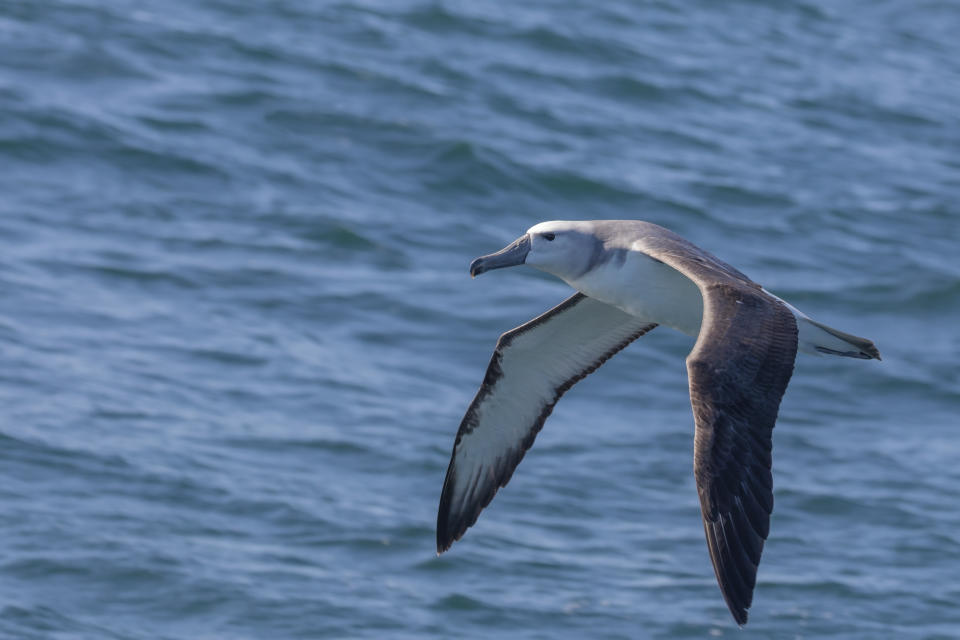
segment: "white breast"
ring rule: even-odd
[[[588,296],[614,306],[640,319],[674,328],[686,334],[696,337],[699,333],[703,312],[702,296],[696,285],[688,278],[676,270],[637,251],[627,251],[623,260],[612,259],[598,266],[575,279],[567,280],[568,284]]]

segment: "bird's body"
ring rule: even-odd
[[[625,250],[621,261],[602,264],[580,276],[566,281],[571,287],[587,296],[620,309],[633,316],[656,324],[673,328],[695,338],[699,332],[703,311],[702,296],[694,283],[674,269],[637,251]]]
[[[438,551],[444,551],[473,524],[500,486],[505,485],[562,393],[635,339],[661,324],[698,338],[687,360],[691,403],[695,419],[694,466],[708,548],[724,598],[738,623],[745,623],[772,508],[771,431],[799,349],[805,352],[880,359],[873,342],[818,324],[735,269],[665,228],[642,221],[551,222],[540,223],[502,251],[474,260],[470,274],[526,263],[561,278],[579,292],[554,309],[501,336],[481,387],[461,423],[441,497],[437,533]]]

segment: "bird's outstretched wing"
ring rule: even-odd
[[[443,488],[437,520],[437,553],[445,551],[474,524],[482,510],[508,481],[562,394],[631,342],[656,326],[639,320],[616,308],[577,293],[548,312],[500,336],[481,386],[460,424]]]
[[[722,594],[738,625],[746,623],[756,576],[773,506],[771,463],[772,432],[783,394],[792,375],[797,348],[797,327],[795,318],[782,301],[770,295],[738,271],[683,240],[666,235],[638,245],[641,250],[675,268],[696,283],[704,298],[704,314],[698,339],[687,359],[691,403],[695,420],[694,470],[710,557]]]

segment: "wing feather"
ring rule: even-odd
[[[549,311],[501,336],[488,366],[483,383],[469,407],[459,427],[441,495],[437,524],[437,553],[445,551],[472,526],[499,488],[506,485],[558,400],[568,389],[634,340],[655,327],[606,304],[577,293]]]
[[[773,507],[771,462],[772,432],[782,398],[792,374],[797,348],[797,322],[787,306],[736,270],[669,232],[638,242],[638,248],[683,273],[698,285],[704,300],[704,315],[697,342],[687,359],[691,404],[695,420],[694,470],[709,553],[723,597],[738,625],[746,623],[756,581],[757,571]]]

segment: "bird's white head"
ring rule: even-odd
[[[490,270],[522,264],[526,264],[566,280],[574,278],[588,270],[602,247],[602,243],[593,232],[590,223],[579,221],[551,221],[540,223],[530,228],[526,234],[496,253],[479,257],[472,262],[470,268],[471,275],[475,276]]]

